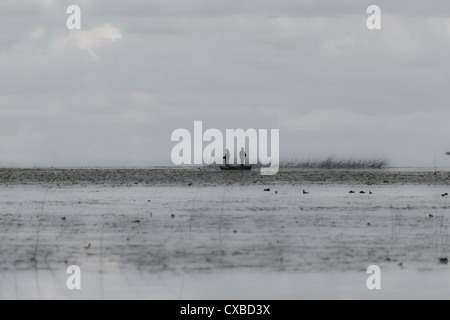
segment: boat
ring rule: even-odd
[[[249,165],[220,165],[220,169],[223,170],[251,170],[251,166]]]

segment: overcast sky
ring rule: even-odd
[[[327,156],[363,158],[380,157],[388,159],[393,166],[435,166],[450,166],[450,156],[444,155],[450,148],[450,1],[363,1],[241,0],[237,1],[205,0],[108,1],[104,0],[0,0],[0,166],[145,166],[171,164],[170,153],[175,143],[170,140],[172,130],[183,127],[193,132],[193,120],[202,120],[204,128],[280,129],[280,160],[322,158]],[[370,30],[366,27],[367,7],[373,3],[381,7],[381,30]],[[71,3],[81,7],[81,30],[68,30],[66,9]]]

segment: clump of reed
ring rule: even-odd
[[[335,169],[381,169],[387,167],[389,163],[386,159],[381,158],[359,159],[351,158],[341,159],[337,159],[333,157],[329,157],[325,159],[312,159],[310,158],[306,160],[288,160],[280,162],[280,167],[291,168],[312,168]]]

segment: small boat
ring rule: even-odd
[[[251,170],[251,166],[249,165],[221,165],[220,168],[222,170]]]

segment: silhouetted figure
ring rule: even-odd
[[[309,192],[308,192],[304,190],[303,189],[303,194],[309,194]]]
[[[224,156],[223,157],[224,161],[226,166],[229,167],[229,160],[230,156],[229,149],[226,149],[226,152]]]
[[[241,162],[241,168],[244,165],[246,156],[247,156],[245,151],[243,147],[242,147],[239,154]]]

